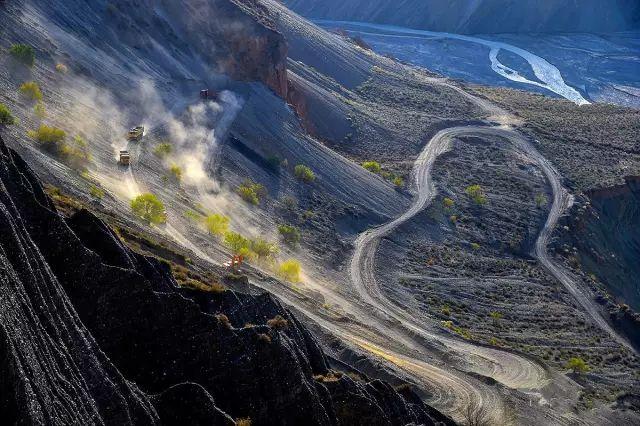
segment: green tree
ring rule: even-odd
[[[146,193],[137,197],[131,201],[131,207],[134,214],[149,224],[160,224],[166,222],[166,212],[163,203],[154,194]]]
[[[9,50],[10,54],[18,61],[31,68],[35,63],[35,54],[34,50],[31,46],[24,44],[13,44]]]
[[[44,125],[42,125],[36,130],[32,130],[28,132],[28,136],[32,138],[41,144],[45,148],[51,150],[57,149],[58,145],[64,141],[66,137],[66,132],[61,129]]]
[[[39,85],[33,81],[29,81],[24,83],[20,86],[19,91],[23,96],[29,100],[36,101],[41,101],[43,97]]]
[[[217,214],[208,215],[204,220],[204,223],[207,230],[211,235],[219,236],[223,236],[227,233],[230,221],[228,217],[221,215]]]
[[[13,115],[9,108],[5,105],[0,103],[0,126],[5,126],[12,125],[16,123],[16,119]]]
[[[469,186],[465,189],[466,194],[478,205],[482,205],[486,204],[487,200],[486,194],[484,192],[483,188],[477,184]]]
[[[279,225],[277,229],[283,240],[286,244],[293,247],[297,245],[301,241],[301,236],[300,231],[295,227],[290,225],[286,225],[282,224],[284,225]]]
[[[297,179],[305,183],[311,183],[315,181],[316,177],[313,171],[306,165],[299,164],[294,167],[294,174]]]
[[[579,357],[574,357],[569,359],[566,365],[566,367],[574,372],[579,374],[589,372],[591,369],[583,359]]]
[[[235,255],[239,255],[248,256],[251,254],[250,247],[251,243],[249,239],[246,238],[240,234],[235,232],[230,231],[225,234],[224,239],[225,244]]]
[[[378,162],[374,161],[366,161],[362,163],[362,167],[371,172],[377,174],[381,172],[381,166]]]

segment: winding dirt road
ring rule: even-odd
[[[405,213],[390,222],[362,233],[355,241],[355,248],[350,265],[350,275],[353,287],[360,299],[388,317],[398,322],[402,327],[427,339],[439,342],[459,355],[467,358],[472,371],[493,378],[508,387],[516,389],[543,388],[550,379],[542,366],[522,356],[494,349],[474,345],[432,331],[435,323],[414,312],[410,313],[386,297],[377,282],[375,275],[376,252],[381,240],[424,209],[437,194],[432,179],[432,171],[436,159],[451,148],[451,143],[454,138],[462,136],[488,136],[499,137],[510,142],[515,150],[539,166],[552,187],[553,195],[553,204],[545,225],[536,242],[534,255],[551,274],[564,285],[600,328],[606,332],[615,340],[633,350],[629,343],[615,332],[601,316],[594,302],[580,290],[579,286],[567,271],[549,257],[547,249],[553,231],[559,219],[572,204],[573,198],[562,185],[557,171],[533,146],[529,141],[506,125],[498,126],[470,126],[454,127],[442,130],[433,137],[415,161],[413,175],[417,195],[413,203]],[[448,83],[444,83],[491,113],[493,117],[500,117],[506,121],[511,119],[506,112]],[[497,419],[500,414],[497,407],[490,405],[494,402],[483,400],[482,395],[478,395],[477,404],[486,405]],[[415,370],[415,364],[407,363],[411,368]],[[446,379],[442,384],[447,385]]]

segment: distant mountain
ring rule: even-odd
[[[640,1],[634,0],[438,0],[283,0],[290,8],[306,17],[373,22],[428,30],[471,34],[476,33],[521,33],[544,32],[616,32],[640,28]]]

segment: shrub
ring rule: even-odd
[[[482,187],[477,184],[469,186],[465,189],[466,194],[478,205],[483,205],[487,203],[487,198]]]
[[[38,118],[43,119],[46,117],[46,109],[44,104],[42,101],[38,101],[34,106],[33,111],[34,109],[34,113]]]
[[[294,170],[294,174],[297,179],[305,183],[311,183],[315,181],[316,177],[313,171],[308,167],[304,165],[300,164],[295,166]]]
[[[250,180],[247,180],[238,187],[237,192],[243,200],[252,204],[257,205],[259,204],[261,199],[266,193],[266,191],[263,185],[254,182]]]
[[[267,323],[268,326],[276,330],[283,330],[288,328],[289,324],[287,320],[280,315],[277,315],[273,318],[268,320]]]
[[[371,172],[377,174],[381,172],[381,167],[379,163],[375,161],[366,161],[362,163],[362,167]]]
[[[566,367],[574,372],[579,374],[589,372],[591,369],[583,359],[579,357],[574,357],[569,359],[566,365]]]
[[[443,199],[443,205],[445,209],[449,210],[454,207],[455,203],[451,198],[446,197],[446,198]]]
[[[163,203],[154,194],[146,193],[137,197],[131,201],[131,207],[135,215],[150,224],[160,224],[166,222],[166,212]]]
[[[15,44],[10,47],[9,52],[15,59],[27,66],[32,67],[35,63],[35,54],[34,50],[31,46],[24,44]]]
[[[153,153],[157,156],[161,158],[163,158],[170,154],[172,151],[172,145],[168,143],[161,143],[157,145],[156,145],[153,151]]]
[[[281,278],[285,280],[293,283],[297,283],[301,281],[301,266],[298,261],[293,259],[289,259],[278,266],[277,273]]]
[[[12,113],[9,108],[5,105],[0,103],[0,125],[5,126],[16,124],[16,119],[12,114]]]
[[[71,144],[61,143],[58,144],[58,148],[59,154],[65,162],[73,168],[78,169],[82,169],[86,167],[91,160],[91,156],[87,150],[87,143],[81,136],[75,136],[73,141]]]
[[[221,215],[217,214],[213,214],[208,216],[204,219],[204,223],[207,230],[211,235],[219,236],[223,236],[227,233],[230,221],[228,217]]]
[[[441,310],[441,312],[443,315],[450,316],[451,312],[450,307],[447,305],[445,305]]]
[[[470,244],[471,248],[476,251],[480,249],[481,247],[479,243],[478,243],[475,242]]]
[[[547,198],[544,194],[540,193],[536,195],[535,200],[536,205],[539,209],[543,207],[548,203],[548,199]]]
[[[224,240],[224,244],[236,255],[240,255],[247,256],[251,254],[250,248],[251,244],[250,240],[246,238],[240,234],[235,232],[230,231],[225,233]]]
[[[285,243],[290,246],[294,247],[299,243],[301,239],[301,235],[299,231],[296,227],[288,225],[278,225],[278,231],[282,238]]]
[[[495,311],[491,311],[489,315],[492,319],[495,326],[496,325],[498,324],[498,320],[502,319],[503,317],[502,313]]]
[[[249,418],[240,418],[236,420],[236,426],[251,426],[252,424],[252,420]],[[270,342],[270,339],[269,340]]]
[[[403,188],[405,184],[403,177],[397,176],[393,179],[393,184],[398,188]]]
[[[24,83],[20,86],[19,91],[23,96],[30,100],[41,101],[43,96],[40,89],[38,84],[34,81],[30,81]]]
[[[95,185],[91,185],[89,191],[92,198],[97,199],[101,199],[104,197],[105,193],[102,189]]]
[[[251,251],[259,258],[269,258],[277,254],[279,251],[277,244],[267,241],[261,238],[259,238],[251,242]]]
[[[66,74],[68,71],[68,67],[65,65],[61,63],[57,63],[55,67],[56,71],[61,74]]]
[[[219,282],[215,282],[210,284],[207,286],[206,291],[217,294],[223,293],[227,291],[227,287]]]
[[[182,179],[183,171],[181,167],[175,164],[172,164],[169,169],[169,172],[172,178],[179,183]]]
[[[51,149],[57,148],[57,145],[63,142],[66,137],[66,132],[61,129],[44,125],[42,125],[36,130],[32,130],[28,132],[29,136],[34,139],[41,144],[46,148]]]

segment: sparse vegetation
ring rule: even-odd
[[[537,208],[541,208],[547,205],[548,201],[547,197],[543,194],[540,193],[536,195],[535,200],[535,201]]]
[[[281,236],[283,241],[289,246],[294,247],[299,243],[301,239],[301,235],[299,230],[295,226],[287,225],[283,224],[278,226],[278,231]]]
[[[278,266],[277,270],[277,274],[283,279],[292,283],[297,283],[301,281],[301,263],[294,259],[290,259],[283,262]]]
[[[256,205],[260,204],[261,198],[266,195],[266,191],[263,185],[254,182],[250,180],[247,180],[238,187],[237,192],[243,200],[251,204]]]
[[[172,164],[169,169],[169,172],[172,178],[179,183],[182,179],[183,171],[181,167],[175,164]]]
[[[97,186],[92,184],[89,189],[90,194],[92,198],[99,200],[103,198],[105,194],[104,190]]]
[[[443,315],[450,316],[451,312],[450,307],[447,305],[445,305],[441,310],[441,312]]]
[[[275,255],[279,252],[279,248],[277,244],[268,241],[262,238],[258,238],[255,240],[251,241],[251,250],[257,257],[261,259],[265,259],[270,258]]]
[[[289,324],[289,322],[284,318],[280,315],[276,315],[274,318],[270,319],[267,321],[267,325],[271,328],[277,330],[284,330],[288,328]]]
[[[405,182],[403,178],[399,176],[395,176],[392,182],[393,182],[394,186],[399,189],[404,187],[405,183]]]
[[[572,357],[567,361],[566,368],[567,368],[578,374],[589,372],[591,369],[583,359],[579,357]]]
[[[305,183],[311,183],[315,181],[316,177],[313,171],[306,165],[299,164],[294,167],[294,174],[297,179]]]
[[[0,126],[6,126],[16,124],[16,119],[13,115],[9,108],[5,105],[0,103]]]
[[[487,200],[486,194],[481,186],[477,184],[468,186],[465,190],[465,193],[471,198],[474,203],[478,205],[482,205],[486,204]]]
[[[362,167],[371,172],[377,174],[381,172],[381,166],[378,162],[374,161],[366,161],[362,163]]]
[[[29,81],[22,84],[19,89],[20,94],[29,100],[36,101],[41,101],[43,97],[39,85],[33,81]]]
[[[503,318],[503,314],[497,311],[493,311],[488,315],[492,318],[494,326],[496,326],[498,325],[498,321]]]
[[[169,143],[164,142],[156,145],[153,150],[154,155],[155,155],[161,158],[164,158],[171,153],[173,149],[171,144]]]
[[[220,237],[225,236],[226,232],[227,233],[230,221],[228,217],[218,214],[211,214],[204,218],[204,224],[208,232],[212,235]]]
[[[33,111],[34,109],[34,113],[38,118],[43,119],[46,117],[46,109],[44,104],[42,101],[38,101],[34,106]]]
[[[12,57],[26,66],[31,67],[35,64],[35,53],[34,49],[30,46],[26,44],[14,44],[10,47],[9,51]]]
[[[164,205],[154,194],[146,193],[137,197],[131,201],[131,206],[133,213],[141,219],[150,224],[160,224],[166,222],[166,213]]]

